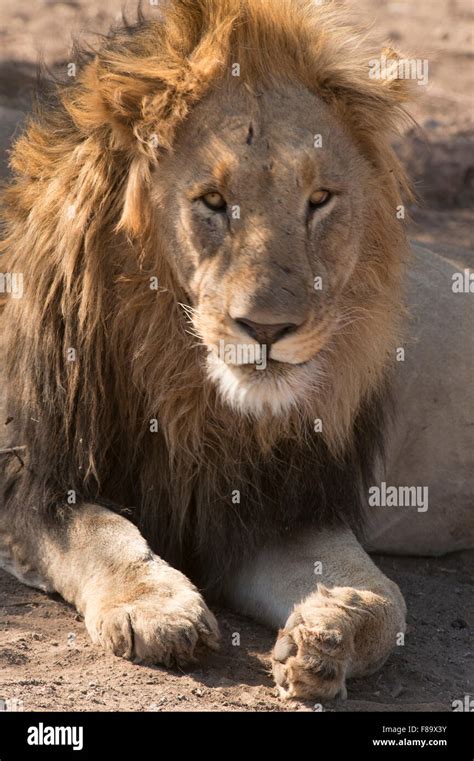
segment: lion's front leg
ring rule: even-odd
[[[313,535],[309,533],[284,544],[265,548],[254,560],[241,569],[226,591],[230,602],[242,612],[280,629],[272,655],[273,675],[283,697],[330,699],[338,695],[346,696],[346,678],[371,674],[382,665],[396,644],[398,635],[405,631],[406,606],[398,587],[377,568],[349,530],[341,529]]]
[[[34,569],[34,584],[50,591],[57,591],[83,614],[88,631],[93,641],[117,655],[140,662],[159,663],[166,666],[183,665],[194,661],[199,646],[216,648],[218,639],[217,623],[197,589],[185,576],[153,553],[136,527],[126,519],[102,507],[90,504],[77,506],[67,520],[50,529],[40,523],[34,530],[35,549],[27,536],[14,535],[4,523],[0,526],[0,544],[3,548],[2,557],[10,556],[6,567],[27,584],[32,577],[25,571]]]

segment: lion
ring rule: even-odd
[[[379,670],[405,633],[406,606],[399,588],[380,571],[362,546],[368,490],[391,472],[382,455],[395,451],[391,397],[396,355],[404,336],[404,285],[411,256],[400,211],[411,189],[389,141],[405,118],[411,88],[405,80],[370,78],[368,62],[374,53],[331,4],[289,0],[170,0],[155,19],[113,30],[97,51],[83,53],[75,81],[48,87],[11,155],[12,178],[4,196],[3,270],[22,276],[23,294],[6,294],[2,317],[6,383],[0,519],[0,562],[22,582],[59,594],[77,608],[94,643],[133,661],[183,667],[219,645],[219,628],[208,604],[218,601],[278,631],[271,659],[274,678],[282,698],[332,698],[346,695],[346,680]]]

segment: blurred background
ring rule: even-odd
[[[417,87],[418,101],[410,109],[419,126],[408,128],[397,148],[415,184],[421,203],[411,210],[411,236],[430,245],[436,251],[464,265],[473,265],[474,211],[474,41],[474,0],[426,0],[392,2],[385,0],[341,0],[353,21],[372,25],[372,37],[381,47],[387,42],[405,57],[427,59],[429,63],[429,85]],[[1,172],[5,175],[7,160],[6,149],[13,135],[20,129],[24,114],[29,107],[37,62],[42,59],[62,76],[66,75],[73,35],[94,43],[94,33],[106,31],[111,22],[118,21],[124,8],[132,19],[136,4],[130,0],[33,0],[22,4],[15,0],[1,0],[0,89],[0,124]],[[147,16],[159,13],[159,8],[144,0],[143,8]]]

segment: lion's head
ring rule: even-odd
[[[375,180],[375,172],[340,119],[321,98],[296,84],[250,94],[241,84],[232,81],[213,88],[177,132],[172,152],[165,155],[152,175],[150,195],[163,235],[163,251],[187,298],[191,326],[209,351],[206,372],[224,399],[240,412],[261,416],[283,414],[319,389],[325,379],[325,353],[330,351],[336,334],[344,330],[351,321],[364,319],[364,308],[355,294],[367,278],[368,255],[366,233],[381,189]]]

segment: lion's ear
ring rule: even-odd
[[[420,73],[420,64],[427,63],[419,60],[404,59],[391,48],[384,48],[379,55],[359,61],[357,66],[343,68],[334,72],[328,83],[332,96],[332,101],[342,112],[349,125],[358,136],[362,142],[398,133],[401,125],[410,120],[404,106],[414,99],[418,88],[411,75]]]
[[[428,75],[427,67],[429,62],[419,59],[413,59],[405,57],[390,47],[386,47],[381,50],[380,56],[369,60],[369,78],[373,84],[378,85],[378,92],[381,97],[386,97],[389,101],[402,104],[414,99],[416,92],[416,84],[426,84]]]

